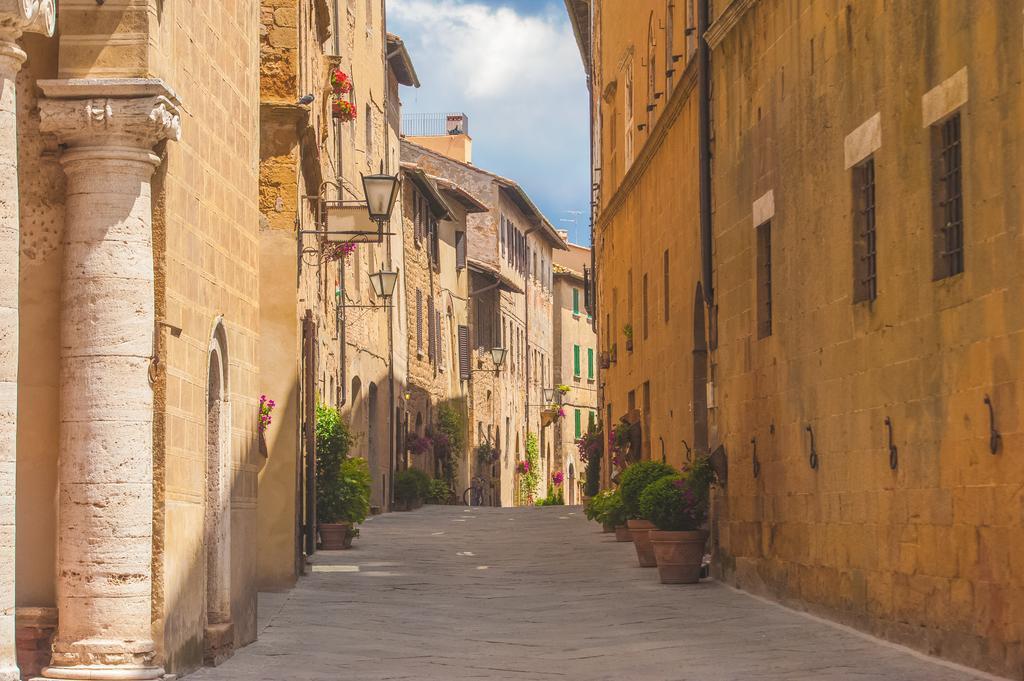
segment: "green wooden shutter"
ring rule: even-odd
[[[581,438],[582,435],[581,430],[581,409],[575,409],[575,437],[577,440]]]
[[[594,348],[587,348],[588,368],[588,379],[594,379]]]
[[[581,374],[581,368],[580,345],[573,345],[574,359],[574,376],[579,377]]]
[[[573,294],[573,315],[579,315],[579,289],[573,288],[572,292]]]

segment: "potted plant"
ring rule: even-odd
[[[369,511],[369,501],[371,480],[367,463],[364,459],[347,457],[356,440],[336,409],[319,404],[316,409],[315,433],[318,453],[316,475],[318,527],[323,550],[334,550],[350,547],[352,539],[359,533],[355,526],[364,521]]]
[[[678,471],[664,463],[652,461],[640,461],[629,466],[622,472],[619,490],[621,494],[627,526],[634,544],[640,567],[656,567],[656,561],[649,537],[649,531],[655,527],[648,519],[642,517],[639,504],[640,495],[650,484],[664,477],[677,474]]]
[[[402,511],[409,511],[420,507],[429,494],[431,478],[422,470],[415,468],[409,468],[396,474],[394,480],[395,510]]]
[[[708,532],[704,527],[708,514],[710,489],[715,473],[707,457],[699,457],[693,464],[685,467],[681,475],[667,476],[649,485],[640,495],[640,512],[654,523],[657,529],[649,532],[650,541],[654,550],[661,584],[695,583],[699,581]]]
[[[626,341],[626,347],[627,351],[632,352],[633,350],[633,328],[631,324],[627,324],[623,327],[623,331]]]

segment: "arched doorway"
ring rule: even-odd
[[[708,423],[707,390],[708,369],[707,362],[707,346],[705,328],[705,312],[702,285],[698,283],[694,299],[693,314],[693,346],[692,407],[694,441],[693,446],[694,454],[708,454]]]
[[[379,425],[380,419],[378,415],[378,389],[376,383],[371,382],[368,387],[367,408],[367,460],[371,474],[371,479],[376,480],[379,476],[380,482],[371,493],[372,504],[382,506],[385,498],[386,480],[384,476],[379,474],[379,455],[378,451],[380,442]]]
[[[231,612],[231,471],[232,467],[231,446],[231,418],[228,361],[226,335],[222,320],[218,318],[211,336],[208,353],[208,360],[204,529],[206,590],[206,622],[204,632],[204,664],[216,665],[231,656],[234,640]]]

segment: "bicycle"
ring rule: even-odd
[[[463,503],[467,506],[483,506],[486,498],[486,494],[489,490],[489,481],[482,476],[477,476],[472,479],[471,484],[463,493],[462,497]]]

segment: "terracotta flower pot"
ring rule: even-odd
[[[605,533],[611,533],[615,531],[615,527],[612,525],[608,523],[603,523],[602,526],[602,532]]]
[[[322,550],[341,550],[351,548],[353,536],[352,527],[351,523],[323,523],[319,525],[319,530]]]
[[[640,567],[656,567],[657,563],[649,536],[651,530],[656,528],[650,521],[644,520],[628,520],[627,523],[634,545],[637,554],[638,562]]]
[[[630,531],[625,525],[621,525],[614,528],[616,542],[629,542],[633,540]]]
[[[655,553],[661,584],[690,584],[699,582],[706,541],[709,534],[707,530],[687,531],[664,531],[654,530],[649,532],[649,539]]]

